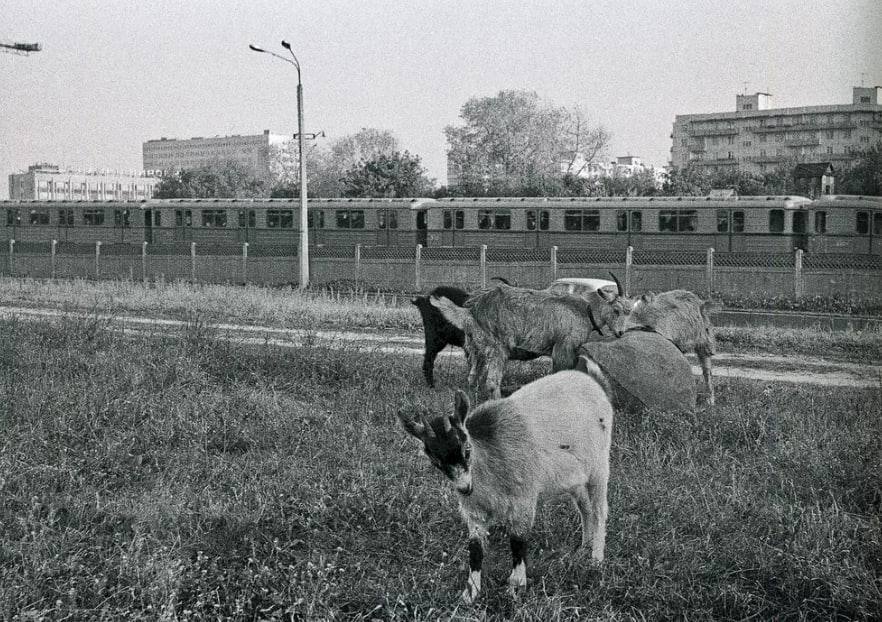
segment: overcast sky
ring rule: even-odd
[[[44,50],[26,57],[0,53],[0,198],[8,198],[7,175],[40,160],[80,168],[142,169],[141,144],[150,138],[296,132],[296,74],[292,66],[248,50],[249,42],[283,53],[280,40],[290,40],[303,68],[306,131],[324,130],[331,139],[368,127],[392,130],[404,148],[419,155],[433,178],[446,182],[444,125],[459,123],[459,109],[469,97],[494,95],[501,89],[530,89],[557,105],[579,106],[613,133],[609,156],[632,154],[660,167],[668,161],[674,115],[734,110],[736,92],[771,92],[774,107],[851,103],[851,86],[882,84],[882,3],[878,0],[612,0],[541,2],[508,1],[368,2],[307,1],[189,2],[34,2],[3,0],[0,41],[40,42]]]

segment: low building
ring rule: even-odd
[[[271,134],[268,129],[261,134],[206,137],[195,137],[188,139],[163,138],[146,141],[142,145],[144,169],[162,171],[198,168],[216,162],[233,160],[251,168],[257,176],[268,176],[270,171],[271,147],[289,142],[292,138],[286,135]]]
[[[857,153],[868,149],[882,140],[882,87],[853,87],[853,102],[848,104],[778,108],[771,108],[771,94],[736,95],[736,110],[732,112],[676,115],[672,132],[671,165],[675,167],[696,166],[712,171],[734,168],[750,172],[764,172],[792,162],[807,162],[828,161],[840,167],[854,161]]]
[[[66,170],[54,165],[43,163],[30,166],[26,172],[9,174],[9,199],[16,200],[139,200],[152,198],[159,177],[142,172],[110,170],[89,171]]]

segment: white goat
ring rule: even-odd
[[[609,459],[613,418],[606,382],[600,369],[586,357],[580,357],[576,370],[565,370],[539,379],[523,387],[507,398],[484,402],[472,410],[465,392],[457,391],[454,414],[416,421],[398,412],[404,428],[423,443],[425,452],[434,466],[444,473],[458,492],[460,509],[468,528],[470,574],[461,598],[469,604],[478,596],[481,586],[481,569],[488,528],[496,522],[508,528],[514,567],[508,579],[511,592],[526,585],[526,563],[527,539],[534,522],[538,497],[544,493],[568,492],[575,502],[582,519],[582,547],[591,545],[591,557],[598,562],[603,561],[606,530]]]

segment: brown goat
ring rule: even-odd
[[[606,304],[601,306],[596,315],[599,325],[609,327],[617,337],[632,328],[650,329],[668,339],[682,352],[695,352],[700,362],[708,393],[708,403],[713,405],[715,401],[712,373],[711,358],[715,353],[715,342],[713,328],[709,315],[718,308],[716,303],[702,300],[695,294],[686,290],[674,290],[657,294],[649,293],[637,298],[629,298],[604,290],[598,290],[597,294]]]
[[[574,368],[577,362],[579,346],[587,340],[593,331],[601,332],[587,301],[578,297],[557,295],[547,291],[526,289],[500,284],[475,294],[467,300],[464,307],[459,307],[443,297],[430,297],[430,303],[439,309],[446,320],[465,332],[465,348],[470,366],[468,385],[477,397],[485,393],[497,399],[501,396],[501,385],[505,362],[510,358],[513,350],[520,349],[538,354],[552,356],[552,372]]]

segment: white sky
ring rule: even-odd
[[[393,130],[403,147],[420,156],[433,178],[446,182],[444,125],[459,123],[459,109],[470,96],[492,96],[502,89],[530,89],[558,105],[578,105],[614,134],[609,156],[632,154],[658,166],[668,161],[674,115],[734,110],[736,92],[772,92],[774,107],[850,103],[852,85],[882,85],[882,3],[878,0],[613,0],[541,2],[506,1],[266,1],[36,2],[3,0],[0,41],[40,42],[44,51],[26,57],[0,53],[0,198],[8,198],[7,175],[41,160],[79,168],[142,169],[141,143],[152,138],[296,132],[296,74],[292,66],[248,50],[249,42],[284,54],[279,41],[290,40],[303,68],[306,131],[324,130],[331,139],[368,127]]]

